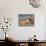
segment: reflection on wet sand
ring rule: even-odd
[[[34,23],[34,18],[29,18],[31,17],[24,19],[23,19],[19,21],[19,24],[23,26],[26,26]]]

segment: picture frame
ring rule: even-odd
[[[19,14],[18,17],[18,25],[21,26],[34,26],[34,14]]]

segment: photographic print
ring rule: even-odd
[[[18,19],[19,24],[18,22],[19,26],[34,26],[34,14],[19,14]]]

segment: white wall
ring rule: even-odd
[[[44,8],[45,6],[38,8],[32,8],[30,5],[28,0],[0,0],[0,16],[3,16],[1,17],[5,16],[8,17],[6,16],[10,17],[14,17],[13,18],[12,26],[10,31],[8,31],[8,33],[10,36],[11,37],[12,37],[17,40],[26,40],[30,37],[31,37],[35,34],[36,34],[38,39],[40,40],[44,40],[45,38],[44,34],[45,36],[44,32],[45,34],[45,20],[44,22],[46,13],[44,12],[46,12],[46,8]],[[19,27],[18,24],[18,14],[35,14],[35,26],[31,27]],[[1,39],[4,37],[0,36],[0,40]],[[0,34],[2,32],[1,30]]]

